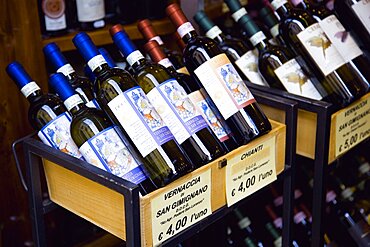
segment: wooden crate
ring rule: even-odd
[[[126,239],[125,225],[124,196],[110,189],[71,171],[64,168],[44,158],[43,162],[50,198],[54,202],[81,217],[91,222],[118,237],[124,240]],[[180,178],[163,188],[157,190],[145,196],[140,198],[141,230],[141,236],[142,246],[152,246],[152,241],[151,200],[155,197],[170,190],[205,171],[211,170],[211,204],[212,212],[226,205],[225,184],[225,167],[219,169],[219,161],[225,159],[230,159],[237,152],[246,148],[246,150],[259,145],[270,138],[275,137],[276,147],[276,173],[279,174],[284,170],[285,158],[285,145],[286,125],[271,120],[273,128],[269,133],[259,138],[196,170]]]

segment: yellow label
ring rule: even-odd
[[[168,239],[211,214],[211,170],[208,170],[200,174],[195,175],[183,183],[173,188],[166,190],[152,200],[151,204],[152,220],[152,231],[153,245],[157,246]]]
[[[183,67],[178,69],[177,72],[180,73],[190,75],[190,74],[185,66]]]
[[[276,177],[275,146],[275,136],[247,150],[239,151],[232,159],[228,161],[228,165],[226,167],[226,196],[228,207],[243,199],[267,185],[276,180],[277,176]]]
[[[352,104],[348,107],[340,111],[337,115],[335,125],[335,156],[337,157],[350,149],[358,144],[365,139],[370,136],[370,93],[369,93],[363,97],[359,100]]]

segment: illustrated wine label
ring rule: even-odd
[[[252,83],[264,86],[268,86],[261,77],[258,70],[258,56],[256,55],[257,51],[258,50],[251,50],[246,53],[237,60],[235,62],[238,67],[248,79]]]
[[[63,152],[80,159],[82,158],[82,154],[80,152],[78,148],[72,139],[70,132],[70,128],[71,120],[70,116],[66,112],[57,116],[50,107],[45,105],[41,109],[44,113],[40,114],[47,114],[54,119],[49,122],[38,132],[38,136],[43,143],[51,147],[58,149]]]
[[[298,63],[295,59],[291,59],[278,68],[274,71],[276,75],[284,86],[288,92],[298,95],[307,97],[313,99],[317,100],[321,100],[323,98],[314,86],[312,82],[302,70],[302,69]]]
[[[152,89],[147,95],[150,101],[170,130],[179,144],[181,144],[191,136],[203,128],[208,127],[203,117],[197,112],[195,107],[184,90],[175,79],[170,79],[160,84],[155,88]]]
[[[370,33],[370,1],[368,0],[361,0],[356,3],[357,4],[352,5],[352,8],[368,32]]]
[[[77,12],[78,21],[83,22],[91,22],[99,20],[104,18],[105,15],[105,11],[104,0],[76,0]]]
[[[225,122],[221,119],[223,118],[217,114],[209,105],[206,100],[203,96],[201,92],[198,90],[188,95],[190,99],[197,109],[198,113],[199,111],[203,117],[206,121],[208,125],[212,130],[213,132],[221,142],[225,141],[229,139],[228,133],[230,133],[230,131],[227,126]]]
[[[326,76],[345,64],[344,60],[338,51],[321,28],[319,23],[315,23],[299,33],[297,36],[300,41],[316,63],[324,75]]]
[[[65,12],[66,7],[65,5],[65,1],[63,0],[42,0],[42,8],[44,15],[45,23],[45,27],[47,31],[55,31],[62,30],[66,28],[67,28]]]
[[[75,90],[81,97],[85,103],[85,104],[87,107],[100,109],[100,107],[97,101],[95,100],[97,99],[92,99],[91,102],[81,88],[76,88]]]
[[[194,72],[195,74],[201,82],[208,94],[214,102],[224,119],[227,119],[243,108],[255,101],[254,97],[246,86],[225,54],[219,54],[201,65]]]
[[[331,15],[319,22],[320,26],[327,36],[330,41],[336,48],[345,61],[348,62],[357,57],[363,54],[363,53],[349,33],[348,33],[340,22],[335,15]],[[370,14],[369,17],[370,19]]]
[[[150,102],[141,88],[137,86],[126,91],[120,94],[107,104],[121,125],[138,149],[141,155],[145,157],[160,146],[170,140],[174,139],[172,134]]]
[[[86,161],[93,165],[109,172],[117,176],[125,179],[133,183],[138,184],[147,178],[141,169],[140,166],[129,151],[124,143],[117,133],[114,127],[110,127],[101,131],[85,142],[79,149]]]

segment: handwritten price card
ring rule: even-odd
[[[226,167],[226,196],[228,207],[243,199],[267,185],[276,180],[277,178],[275,166],[275,136],[258,145],[250,149],[241,151],[228,161],[228,165]]]
[[[164,192],[153,199],[151,203],[152,219],[152,231],[153,245],[156,246],[180,232],[211,214],[211,169],[204,172],[193,177],[182,184]]]

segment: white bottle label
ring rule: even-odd
[[[370,1],[366,0],[360,0],[362,1],[358,1],[356,4],[352,5],[352,8],[357,16],[358,16],[360,20],[366,29],[369,33],[370,35]]]
[[[264,86],[268,86],[264,81],[260,75],[258,69],[258,55],[255,54],[259,52],[255,49],[247,52],[237,60],[236,59],[235,63],[238,67],[248,79],[252,83]]]
[[[98,67],[106,63],[107,63],[105,59],[102,55],[100,55],[100,54],[96,56],[89,60],[87,64],[88,64],[89,68],[93,71]]]
[[[271,28],[270,29],[270,33],[272,36],[274,38],[279,35],[279,24],[277,24]]]
[[[130,138],[138,149],[141,155],[145,157],[161,145],[174,138],[170,131],[154,108],[151,104],[141,88],[137,86],[126,91],[120,94],[108,103],[108,107],[110,108],[117,119]]]
[[[219,54],[198,67],[194,72],[213,101],[223,117],[227,119],[243,108],[255,101],[254,97],[246,86],[225,54]]]
[[[105,14],[105,11],[104,0],[76,0],[78,21],[81,22],[91,22],[99,20],[104,18]]]
[[[79,104],[84,103],[80,96],[81,95],[75,94],[68,98],[64,101],[64,105],[65,105],[68,111],[72,110],[71,109]]]
[[[289,1],[286,0],[275,0],[271,2],[271,4],[274,10],[276,10]]]
[[[213,39],[221,34],[222,32],[218,26],[213,26],[212,28],[207,31],[205,35],[210,38]]]
[[[154,40],[155,41],[160,45],[163,45],[164,43],[160,37],[158,36],[156,36],[152,38],[151,37],[150,41]]]
[[[206,121],[208,125],[212,130],[213,132],[221,142],[223,142],[229,139],[228,133],[230,133],[230,129],[229,131],[227,124],[222,120],[222,117],[217,114],[210,106],[199,90],[191,93],[189,96],[190,99],[197,109],[197,110],[203,117]]]
[[[56,71],[57,73],[61,73],[65,75],[66,76],[70,75],[71,73],[75,72],[75,71],[71,65],[69,64],[65,64]]]
[[[171,79],[162,83],[148,93],[148,98],[164,121],[180,145],[191,136],[200,130],[208,126],[203,118],[196,110],[194,106],[188,97],[184,89],[180,86],[176,80]]]
[[[354,40],[351,36],[345,29],[335,15],[332,15],[319,22],[320,26],[323,30],[329,39],[336,48],[343,58],[344,58],[345,62],[348,62],[359,56],[363,54],[361,50],[357,45]]]
[[[168,58],[165,58],[161,60],[157,63],[167,68],[173,66],[173,65]]]
[[[49,31],[56,31],[61,30],[67,28],[65,12],[65,1],[63,0],[57,1],[47,0],[43,0],[42,3],[42,9],[44,13],[45,25],[46,30]]]
[[[314,86],[310,79],[307,77],[298,63],[295,59],[292,59],[282,65],[274,71],[277,76],[288,92],[298,95],[307,97],[313,99],[317,100],[321,100],[323,98]]]
[[[179,27],[178,27],[177,31],[181,38],[187,34],[188,33],[195,30],[194,29],[194,28],[190,22],[187,22],[183,24]]]
[[[130,54],[126,57],[126,59],[130,66],[131,66],[136,62],[139,60],[144,58],[144,57],[140,51],[138,50],[136,50]]]
[[[146,177],[140,167],[140,166],[129,151],[126,146],[113,127],[105,129],[98,133],[88,140],[80,147],[80,151],[87,162],[93,165],[136,184],[137,184],[146,179]]]
[[[20,91],[21,91],[22,94],[27,98],[29,95],[38,90],[40,90],[39,86],[35,83],[37,82],[31,81],[33,82],[30,82],[23,86]]]
[[[256,33],[251,37],[250,38],[250,42],[251,42],[253,46],[255,46],[259,43],[265,39],[266,39],[266,37],[262,31],[260,31]]]
[[[315,23],[302,31],[297,35],[300,41],[311,56],[314,60],[324,75],[326,76],[345,64],[345,62],[338,51],[321,28],[319,23]]]
[[[72,139],[70,131],[71,118],[66,112],[55,117],[55,114],[49,106],[43,106],[41,109],[45,111],[54,118],[44,126],[38,133],[39,138],[47,145],[58,149],[63,152],[80,159],[83,158],[78,148]]]
[[[235,22],[239,22],[237,21],[243,16],[247,14],[247,12],[245,8],[243,7],[241,8],[237,11],[235,12],[231,15]]]

